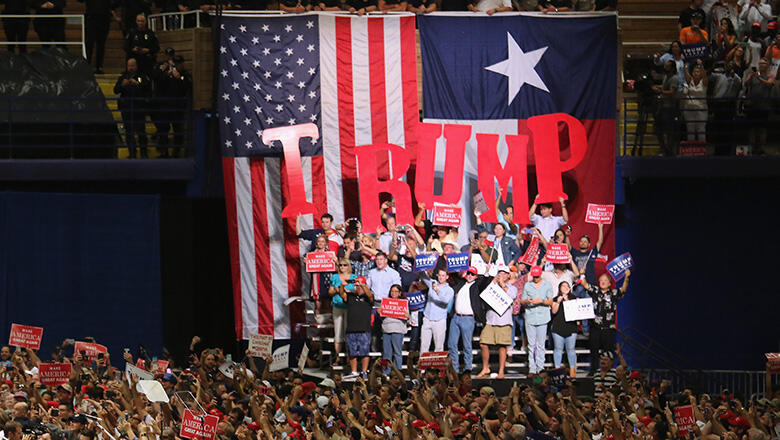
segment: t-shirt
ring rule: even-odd
[[[382,321],[382,332],[387,334],[398,333],[405,334],[407,330],[406,320],[402,320],[397,318],[385,317]]]
[[[441,6],[443,11],[467,11],[468,9],[467,5],[471,2],[467,0],[442,0]]]
[[[765,55],[770,61],[770,67],[769,71],[772,76],[776,75],[780,66],[780,49],[777,45],[773,45],[767,48]]]
[[[508,307],[504,313],[500,315],[490,307],[488,307],[486,313],[486,323],[495,326],[501,326],[512,325],[512,307]],[[513,285],[507,285],[507,289],[505,291],[506,295],[513,301],[517,296],[517,288]]]
[[[763,45],[762,41],[753,41],[752,39],[747,41],[747,45],[748,45],[747,49],[751,54],[750,58],[751,58],[749,67],[753,67],[758,68],[759,66],[759,62],[762,56]]]
[[[596,10],[602,10],[606,8],[610,8],[615,9],[617,8],[617,0],[596,0]]]
[[[580,272],[585,274],[585,278],[589,284],[594,284],[596,281],[595,262],[599,252],[598,248],[595,247],[590,250],[582,251],[579,249],[572,248],[570,251],[575,262]]]
[[[377,0],[346,0],[346,4],[351,7],[355,8],[357,10],[364,8],[367,8],[371,6],[377,6]]]
[[[552,237],[557,229],[566,224],[566,222],[562,216],[557,216],[543,217],[537,214],[533,214],[530,218],[531,222],[541,231],[543,237],[548,240]]]
[[[368,300],[368,298],[364,295],[359,296],[353,292],[347,292],[347,309],[348,311],[346,333],[357,333],[370,332],[371,326],[372,305]]]
[[[476,4],[477,9],[481,12],[486,12],[492,9],[496,9],[504,7],[512,7],[511,0],[479,0]]]
[[[559,306],[557,313],[553,314],[551,325],[551,331],[563,337],[567,337],[577,332],[578,327],[577,325],[577,321],[566,321],[565,316],[563,302]]]
[[[557,296],[558,294],[559,285],[564,281],[568,282],[570,287],[574,288],[574,282],[575,278],[574,274],[570,269],[566,269],[559,275],[554,271],[547,271],[542,274],[542,278],[551,284],[553,294]]]
[[[701,28],[694,29],[691,25],[683,28],[680,33],[679,38],[682,44],[686,45],[689,44],[706,43],[709,41],[709,37],[708,32]]]
[[[455,305],[455,313],[462,315],[473,315],[474,313],[471,304],[470,289],[474,282],[466,282],[458,291],[456,294]]]
[[[692,9],[688,7],[680,13],[678,21],[681,27],[683,28],[691,26],[691,16],[697,12],[701,14],[701,16],[705,16],[705,12],[702,8]]]
[[[606,372],[602,379],[601,370],[597,371],[594,377],[594,387],[595,395],[598,395],[607,390],[613,386],[617,384],[616,369],[612,368]]]

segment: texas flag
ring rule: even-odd
[[[574,237],[588,233],[595,244],[596,226],[583,222],[588,203],[612,204],[614,199],[614,172],[617,71],[617,24],[615,14],[571,14],[507,13],[490,16],[471,13],[441,13],[419,16],[419,23],[423,76],[423,116],[425,122],[472,124],[472,137],[466,147],[466,178],[463,204],[475,191],[478,157],[475,133],[499,133],[499,158],[507,158],[506,134],[526,134],[530,136],[528,145],[529,201],[537,194],[534,173],[534,139],[526,124],[528,117],[564,112],[581,121],[586,131],[588,147],[584,159],[573,169],[564,174],[564,190],[569,198],[567,206]],[[561,161],[569,157],[567,126],[559,125]],[[607,227],[604,251],[613,254],[613,235]],[[560,207],[556,202],[553,214],[560,215]],[[444,163],[437,163],[437,170],[441,170]],[[515,211],[528,209],[516,205]]]

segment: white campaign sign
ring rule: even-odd
[[[309,349],[307,345],[305,344],[304,344],[299,358],[298,365],[298,371],[301,372],[305,366],[308,358]]]
[[[273,360],[269,368],[271,372],[284,369],[289,367],[289,357],[290,345],[288,344],[283,346],[276,349],[272,354]]]
[[[251,356],[258,357],[265,359],[271,355],[271,352],[273,340],[273,335],[253,334],[250,337],[248,347]]]
[[[501,287],[494,283],[492,283],[479,295],[494,311],[500,315],[503,315],[512,304],[512,300],[508,295]]]
[[[131,376],[139,380],[153,380],[155,376],[151,373],[135,366],[130,363],[126,363],[125,371],[129,378]]]
[[[591,319],[595,318],[594,310],[592,300],[591,298],[583,298],[581,299],[571,300],[563,302],[565,321],[574,321]]]

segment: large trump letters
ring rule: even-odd
[[[472,127],[467,125],[420,123],[417,129],[416,183],[414,190],[417,201],[432,207],[434,203],[455,204],[460,201],[463,188],[465,144],[471,136]],[[386,143],[359,146],[355,149],[358,167],[361,215],[364,230],[373,231],[381,224],[379,213],[380,193],[389,193],[394,199],[399,224],[413,224],[411,187],[403,179],[413,160],[402,146]],[[584,157],[587,149],[587,139],[584,125],[572,116],[560,113],[529,117],[528,126],[533,137],[535,167],[539,197],[538,202],[551,202],[569,198],[563,190],[562,173],[574,168]],[[514,203],[518,206],[528,206],[527,145],[528,135],[507,135],[508,157],[502,167],[497,150],[499,135],[477,133],[476,137],[478,146],[478,185],[489,207],[495,203],[494,188],[496,181],[500,187],[509,188],[510,180],[514,190]],[[270,129],[263,132],[264,143],[274,140],[282,141],[287,170],[301,170],[300,138],[318,136],[317,127],[312,123]],[[288,183],[290,198],[282,213],[283,218],[316,212],[314,204],[306,200],[302,173],[290,171]],[[434,169],[437,140],[443,135],[446,141],[446,162],[441,195],[434,194]],[[378,174],[377,153],[391,155],[392,179],[380,180]],[[559,131],[561,123],[567,127],[570,156],[561,161]],[[517,209],[515,223],[530,223],[525,209]],[[495,211],[489,210],[481,215],[482,221],[497,222]]]

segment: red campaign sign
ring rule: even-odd
[[[71,363],[41,363],[39,366],[39,379],[42,384],[52,386],[56,386],[68,383],[72,368]]]
[[[434,368],[443,369],[445,365],[448,358],[448,351],[442,351],[440,352],[427,352],[420,355],[419,361],[418,365],[420,370],[424,370],[430,368]]]
[[[217,426],[219,422],[219,417],[208,414],[194,414],[190,409],[185,409],[180,432],[180,437],[187,438],[194,440],[212,440],[216,437]]]
[[[612,223],[615,207],[614,205],[603,205],[588,203],[585,221],[586,223],[599,224],[608,224]]]
[[[462,208],[458,206],[448,206],[436,205],[433,207],[432,224],[440,226],[459,227],[461,223],[462,212]]]
[[[258,393],[262,395],[270,395],[272,391],[272,389],[271,387],[263,386],[258,386],[255,388]]]
[[[38,350],[40,348],[43,332],[43,328],[12,323],[9,341],[9,345],[19,347]]]
[[[532,266],[536,264],[539,252],[539,237],[533,236],[525,253],[519,261],[529,266]]]
[[[696,422],[695,421],[693,408],[690,404],[685,406],[676,406],[674,409],[674,414],[675,422],[677,425],[678,433],[681,438],[688,438],[689,431]]]
[[[381,302],[380,312],[380,316],[385,317],[401,319],[407,319],[408,309],[408,300],[404,299],[383,298]]]
[[[780,373],[780,353],[764,353],[767,359],[769,364],[769,373]]]
[[[107,354],[107,349],[105,346],[98,344],[80,341],[76,341],[74,347],[74,356],[81,353],[81,351],[84,351],[87,359],[90,361],[96,361],[99,353]]]
[[[306,254],[306,272],[336,272],[335,253],[331,251],[327,251],[325,252],[310,252]]]
[[[548,245],[547,251],[545,255],[547,262],[554,263],[560,263],[564,264],[569,263],[570,259],[568,245],[564,243],[554,243]]]
[[[157,367],[156,372],[160,374],[165,374],[169,364],[169,361],[165,360],[158,360],[156,361]]]

